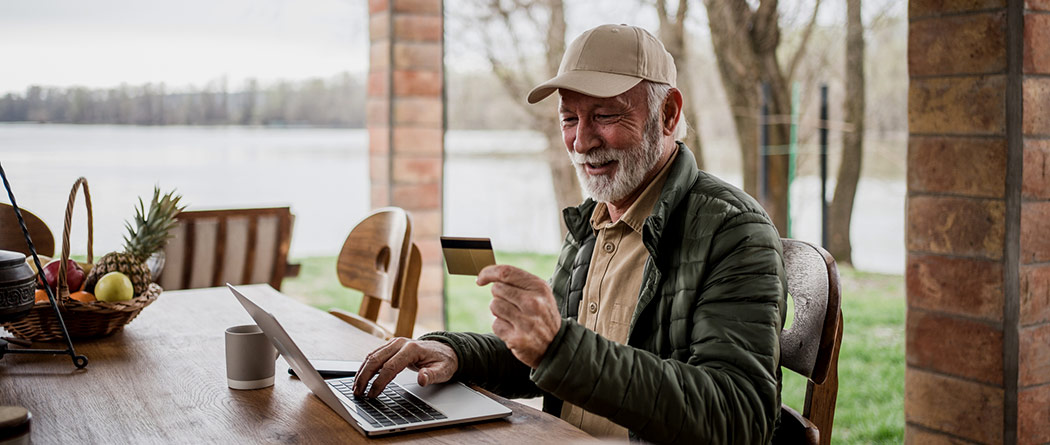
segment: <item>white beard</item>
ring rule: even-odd
[[[640,186],[645,177],[655,166],[661,157],[662,151],[660,145],[661,130],[658,119],[650,120],[645,127],[643,139],[639,145],[625,149],[616,149],[604,148],[589,151],[583,154],[570,150],[568,154],[576,170],[577,177],[582,187],[588,195],[597,201],[609,203],[618,201],[628,196]],[[589,163],[599,165],[610,161],[617,161],[617,166],[612,176],[604,175],[589,175],[585,170],[584,164]]]

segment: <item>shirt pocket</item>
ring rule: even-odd
[[[633,313],[633,306],[618,303],[614,303],[609,314],[607,321],[608,331],[605,337],[625,345],[630,325],[631,317]]]

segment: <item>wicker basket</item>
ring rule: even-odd
[[[56,299],[63,319],[72,338],[87,338],[109,335],[121,329],[132,320],[146,307],[158,298],[162,290],[156,283],[151,283],[146,291],[130,300],[115,302],[106,302],[98,301],[87,303],[72,299],[66,282],[65,265],[70,253],[70,236],[72,212],[78,190],[82,184],[87,210],[88,239],[87,254],[87,262],[92,264],[93,224],[91,200],[87,181],[82,176],[74,183],[67,204],[64,221],[60,270]],[[49,341],[60,340],[64,338],[54,310],[49,302],[37,302],[26,317],[17,321],[3,323],[3,327],[15,336],[36,341]]]

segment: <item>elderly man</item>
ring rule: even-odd
[[[759,205],[745,193],[698,169],[692,152],[674,137],[684,129],[680,120],[684,97],[675,87],[675,63],[659,41],[643,29],[624,25],[605,25],[586,31],[568,47],[557,76],[533,89],[527,100],[534,104],[557,90],[562,133],[570,159],[591,199],[563,213],[569,231],[550,282],[508,265],[489,266],[478,275],[478,285],[492,284],[493,334],[433,332],[415,340],[396,338],[366,357],[354,390],[363,395],[367,381],[375,377],[369,396],[375,396],[402,368],[417,368],[421,385],[456,379],[476,384],[507,397],[544,397],[544,410],[599,437],[687,443],[769,443],[780,419],[779,335],[784,317],[786,284],[778,234]]]

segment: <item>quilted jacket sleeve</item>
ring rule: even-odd
[[[704,276],[690,275],[701,282],[679,285],[674,298],[693,298],[692,316],[680,328],[689,330],[688,360],[662,359],[653,353],[605,339],[573,321],[565,320],[538,368],[530,376],[540,389],[626,427],[640,439],[655,442],[700,443],[770,443],[779,413],[778,342],[785,285],[779,237],[761,214],[743,212],[723,222],[715,234]],[[684,280],[691,274],[680,274]]]
[[[448,344],[455,352],[460,362],[458,371],[453,378],[459,381],[476,384],[487,390],[508,398],[525,398],[541,396],[541,392],[529,378],[530,368],[515,357],[503,341],[493,334],[434,332],[420,337],[421,340],[435,340]]]

